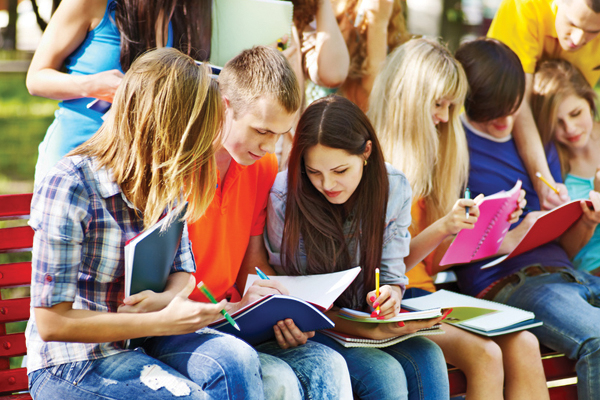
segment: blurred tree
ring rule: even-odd
[[[16,32],[17,10],[18,0],[8,0],[8,23],[2,35],[2,48],[6,50],[16,50]]]
[[[43,31],[46,29],[47,23],[41,16],[39,12],[39,8],[37,2],[37,0],[31,0],[33,10],[36,17],[36,20],[41,30]],[[52,2],[51,15],[52,15],[58,6],[60,4],[61,0],[52,0]]]

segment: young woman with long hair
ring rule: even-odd
[[[362,267],[361,273],[335,303],[335,307],[327,313],[336,324],[337,331],[369,338],[380,339],[411,333],[439,322],[442,317],[427,321],[373,324],[349,321],[338,317],[339,307],[347,307],[359,310],[372,310],[379,305],[382,319],[399,314],[401,299],[407,280],[404,274],[404,257],[408,254],[411,194],[408,182],[401,172],[385,164],[381,148],[369,120],[355,104],[341,96],[329,96],[314,102],[303,113],[297,126],[287,171],[279,173],[271,191],[267,212],[266,244],[271,264],[279,274],[302,275],[341,271],[358,265]],[[386,348],[346,348],[317,332],[314,339],[338,351],[347,361],[355,393],[362,399],[440,399],[448,397],[448,381],[445,364],[439,348],[425,337],[415,337]],[[381,269],[381,292],[378,298],[375,294],[375,268]]]
[[[597,95],[581,73],[576,67],[564,60],[550,60],[542,63],[535,74],[531,102],[533,114],[544,145],[554,142],[558,151],[564,181],[571,199],[588,199],[591,191],[600,192],[600,124],[597,120]],[[576,268],[588,271],[594,275],[600,275],[600,231],[596,228],[588,243],[575,255],[571,255],[573,264]]]
[[[103,121],[103,114],[87,107],[95,98],[111,102],[124,74],[136,58],[147,50],[159,47],[174,47],[197,60],[207,60],[210,55],[211,15],[212,0],[165,0],[159,1],[117,0],[64,0],[54,13],[37,48],[28,71],[26,83],[30,94],[60,100],[59,107],[43,141],[40,145],[35,178],[36,184],[61,157],[91,137],[99,128]]]
[[[218,143],[224,113],[218,86],[209,76],[207,68],[199,68],[193,59],[176,50],[163,48],[149,52],[134,61],[116,92],[112,110],[106,122],[93,138],[57,163],[37,186],[33,197],[30,224],[35,231],[32,255],[31,317],[27,325],[28,373],[32,396],[37,399],[77,398],[150,399],[179,398],[184,395],[197,399],[262,399],[263,395],[258,355],[250,346],[231,336],[201,329],[220,316],[226,302],[215,304],[198,303],[187,299],[196,286],[191,273],[195,268],[189,239],[185,228],[164,292],[146,291],[124,298],[124,247],[126,242],[157,222],[162,215],[174,209],[176,215],[188,200],[187,218],[194,220],[202,215],[215,193],[216,181],[215,147]],[[125,350],[123,340],[149,336],[142,350]]]
[[[472,228],[479,214],[476,201],[461,198],[468,178],[469,156],[465,133],[459,116],[468,88],[467,77],[461,65],[443,45],[428,39],[412,39],[391,53],[374,85],[368,114],[380,136],[387,160],[406,174],[413,192],[410,255],[405,258],[411,288],[435,291],[432,275],[438,271],[436,267],[452,237],[462,229]],[[548,396],[542,367],[539,361],[539,345],[535,337],[527,331],[488,339],[446,324],[441,324],[446,334],[431,337],[443,350],[447,362],[460,368],[467,377],[467,396],[471,399],[544,398]],[[510,216],[514,221],[521,213],[519,208]],[[516,107],[514,98],[509,109]],[[471,214],[466,217],[466,206]]]

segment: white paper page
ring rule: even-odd
[[[326,274],[299,276],[269,276],[269,279],[277,280],[287,288],[291,296],[297,297],[316,305],[328,309],[340,295],[350,284],[356,278],[362,267],[355,267],[349,270]],[[248,275],[244,291],[244,295],[250,286],[257,280],[261,280],[257,275]]]

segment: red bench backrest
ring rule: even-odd
[[[12,298],[15,294],[15,290],[0,290],[0,395],[10,395],[2,398],[21,399],[30,398],[28,394],[12,395],[21,391],[27,391],[28,385],[26,369],[21,367],[10,369],[11,358],[20,357],[26,355],[25,336],[23,332],[7,333],[7,324],[29,320],[29,304],[28,289],[20,291],[21,298]],[[0,253],[30,252],[33,242],[33,230],[28,226],[7,226],[15,223],[0,221]],[[7,262],[5,255],[0,264],[0,289],[10,289],[20,287],[29,287],[31,279],[31,261]],[[24,225],[24,221],[29,215],[32,194],[18,194],[16,195],[0,195],[0,220],[22,220],[20,225]]]

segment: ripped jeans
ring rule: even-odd
[[[87,400],[110,399],[181,399],[215,399],[263,399],[263,391],[258,354],[248,345],[239,339],[210,330],[179,336],[153,338],[144,343],[145,348],[152,357],[139,348],[134,351],[128,351],[100,359],[64,364],[34,371],[29,374],[30,391],[34,399],[50,399],[54,400],[77,399]]]

